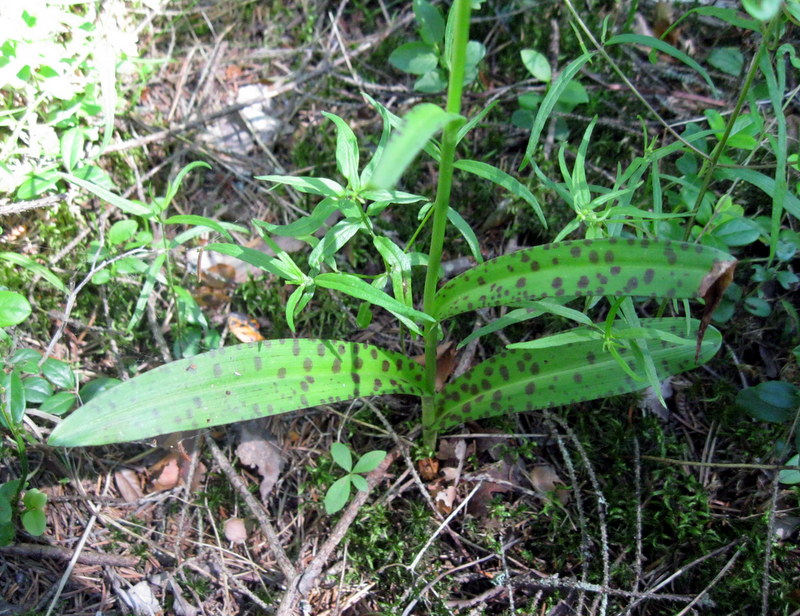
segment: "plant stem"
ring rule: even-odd
[[[758,69],[759,58],[766,45],[763,38],[753,57],[733,111],[729,117],[723,134],[717,143],[709,159],[705,160],[699,174],[703,177],[703,182],[698,194],[685,230],[684,240],[688,242],[698,212],[711,181],[713,174],[717,167],[721,156],[725,149],[733,127],[741,112]]]
[[[460,120],[453,120],[444,127],[442,139],[436,198],[433,207],[433,220],[427,272],[425,281],[423,305],[426,313],[434,316],[434,299],[438,284],[452,183],[457,132],[460,125]],[[449,29],[453,33],[444,53],[449,53],[449,77],[446,112],[460,115],[466,58],[466,49],[469,36],[470,0],[456,0],[451,10]],[[427,324],[424,333],[426,381],[426,394],[422,399],[423,445],[432,450],[435,445],[436,435],[433,425],[435,418],[435,387],[437,367],[437,345],[439,338],[439,324]]]

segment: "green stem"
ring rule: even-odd
[[[438,284],[452,183],[457,133],[460,123],[455,119],[445,126],[442,139],[436,198],[434,202],[430,250],[424,289],[423,311],[434,316],[434,300]],[[469,36],[470,0],[456,0],[451,10],[449,29],[452,28],[452,39],[446,49],[449,54],[449,79],[446,112],[460,115],[466,58],[466,49]],[[435,447],[436,433],[433,427],[435,419],[435,386],[437,367],[437,346],[439,338],[439,324],[427,324],[424,333],[426,389],[429,393],[422,398],[423,445],[431,450]]]
[[[695,202],[691,215],[686,224],[684,240],[689,241],[692,229],[703,198],[707,191],[722,154],[725,150],[732,129],[741,112],[758,69],[759,59],[765,45],[763,38],[753,57],[733,111],[728,119],[724,132],[713,151],[709,159],[704,161],[700,174],[703,178],[703,182]]]

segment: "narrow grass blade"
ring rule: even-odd
[[[64,294],[68,293],[67,288],[57,276],[46,267],[40,264],[26,256],[17,253],[9,252],[1,252],[0,259],[17,265],[26,269],[40,276]]]
[[[534,151],[538,146],[540,136],[546,122],[561,95],[573,78],[579,71],[592,57],[593,53],[585,53],[574,60],[561,71],[556,81],[552,83],[545,97],[540,105],[535,118],[528,144],[520,169],[524,168],[527,163],[531,161]]]
[[[404,118],[404,123],[397,134],[392,136],[370,180],[370,187],[375,188],[392,189],[408,166],[433,136],[447,124],[452,121],[463,120],[459,115],[448,113],[441,108],[431,103],[423,103],[414,107]]]
[[[689,56],[663,40],[642,34],[626,33],[614,36],[606,41],[606,46],[621,44],[629,44],[645,46],[659,51],[687,65],[699,74],[708,85],[712,92],[716,95],[717,89],[706,70],[702,66]]]
[[[463,170],[488,180],[507,190],[517,197],[527,202],[533,209],[545,229],[548,226],[538,201],[528,188],[515,178],[496,167],[482,162],[462,159],[455,162],[454,166],[459,169]]]
[[[362,396],[398,393],[422,395],[423,368],[409,357],[371,345],[335,340],[281,339],[223,348],[164,365],[106,391],[75,411],[55,428],[49,440],[51,445],[72,447],[138,440],[169,432],[197,429],[274,415],[322,404],[348,400]]]
[[[446,385],[437,398],[436,429],[442,430],[464,422],[508,413],[525,411],[581,402],[636,391],[645,387],[648,383],[632,378],[603,347],[603,340],[583,340],[539,350],[511,350],[501,353],[478,365]],[[691,345],[671,343],[665,340],[650,342],[650,351],[660,379],[692,369],[712,358],[721,345],[721,334],[715,329],[710,327],[703,342],[699,361],[695,362],[695,351]],[[685,318],[643,319],[641,324],[648,329],[660,330],[677,337],[696,336],[700,321],[692,320],[688,333]],[[629,350],[622,348],[617,351],[633,373],[640,374],[644,371]]]
[[[367,302],[384,308],[396,316],[414,333],[422,334],[415,321],[428,322],[434,322],[433,318],[425,313],[404,305],[404,304],[380,290],[376,289],[366,282],[359,278],[350,274],[340,273],[325,273],[317,276],[314,281],[318,286],[342,292]]]

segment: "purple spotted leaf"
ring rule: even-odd
[[[636,391],[647,386],[647,380],[635,380],[628,372],[641,375],[644,371],[631,351],[623,347],[616,349],[630,369],[625,371],[610,353],[605,351],[603,339],[588,339],[541,349],[518,349],[505,351],[479,364],[445,386],[438,397],[434,426],[426,426],[440,431],[464,422],[514,412],[519,412],[569,404]],[[721,335],[715,328],[708,327],[699,358],[695,359],[694,339],[700,326],[699,321],[692,319],[687,329],[687,320],[682,318],[660,319],[641,319],[641,325],[651,333],[655,330],[665,332],[661,339],[649,340],[648,348],[660,379],[692,369],[710,359],[721,345]],[[676,337],[683,339],[676,344]]]
[[[722,270],[718,264],[735,262],[732,257],[716,249],[682,242],[611,238],[607,239],[568,241],[526,249],[485,262],[450,280],[437,292],[433,314],[441,320],[471,310],[500,305],[519,306],[549,297],[616,296],[636,296],[674,298],[693,298],[702,296],[701,286],[708,281],[708,275]]]
[[[423,395],[424,369],[410,357],[366,344],[334,340],[298,339],[280,339],[223,348],[167,364],[114,387],[93,398],[58,425],[49,438],[50,445],[65,446],[96,445],[142,439],[165,433],[202,428],[284,413],[317,405],[349,400],[360,396],[399,393]]]

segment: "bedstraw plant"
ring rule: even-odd
[[[583,167],[592,127],[588,128],[572,170],[561,155],[565,184],[559,186],[579,220],[559,235],[556,242],[483,261],[475,234],[450,199],[455,174],[469,174],[493,182],[531,205],[542,224],[546,223],[534,195],[518,180],[486,162],[455,158],[458,144],[489,110],[467,120],[460,111],[468,61],[470,0],[455,0],[446,20],[440,66],[447,68],[447,96],[444,108],[425,101],[411,109],[402,119],[367,97],[383,119],[383,131],[371,160],[360,170],[359,145],[346,121],[326,112],[337,132],[336,160],[341,179],[266,175],[261,179],[321,198],[310,214],[285,226],[253,221],[275,256],[231,243],[215,243],[205,248],[243,259],[295,287],[286,304],[286,319],[293,330],[295,317],[321,288],[337,291],[360,299],[359,324],[366,327],[376,309],[389,310],[410,333],[423,338],[425,353],[424,367],[405,354],[376,346],[343,340],[279,339],[222,348],[169,363],[118,385],[83,405],[54,429],[49,443],[62,446],[96,445],[144,438],[171,431],[202,428],[361,397],[398,393],[420,396],[424,447],[433,448],[438,433],[469,420],[584,401],[638,390],[709,360],[719,348],[721,336],[708,322],[736,261],[723,250],[692,243],[647,238],[648,225],[632,224],[628,232],[620,221],[634,214],[640,222],[649,213],[623,202],[640,180],[635,174],[608,191],[588,184]],[[437,348],[454,316],[490,307],[514,308],[504,321],[487,326],[479,335],[508,322],[548,314],[576,322],[576,328],[511,346],[436,389]],[[562,71],[538,106],[525,163],[532,164],[542,127],[574,75],[596,55],[588,51]],[[386,270],[373,277],[342,271],[335,255],[357,233],[368,237]],[[438,165],[437,187],[434,201],[396,188],[406,168],[422,150]],[[450,223],[461,233],[478,264],[441,285],[445,230]],[[388,207],[407,208],[421,203],[419,228],[405,245],[381,233],[377,218]],[[667,299],[686,312],[681,318],[639,318],[634,297]],[[311,247],[306,272],[271,239],[277,235],[303,238]],[[702,321],[688,317],[688,299],[705,298],[707,308]],[[420,302],[413,291],[412,269],[422,267],[426,276]],[[588,310],[604,302],[604,321],[593,322]],[[439,40],[439,32],[425,32],[432,22],[420,23],[423,40]],[[584,230],[586,238],[561,242],[568,233]],[[423,236],[431,238],[426,251],[416,247]],[[328,229],[324,222],[337,212],[338,220]]]

